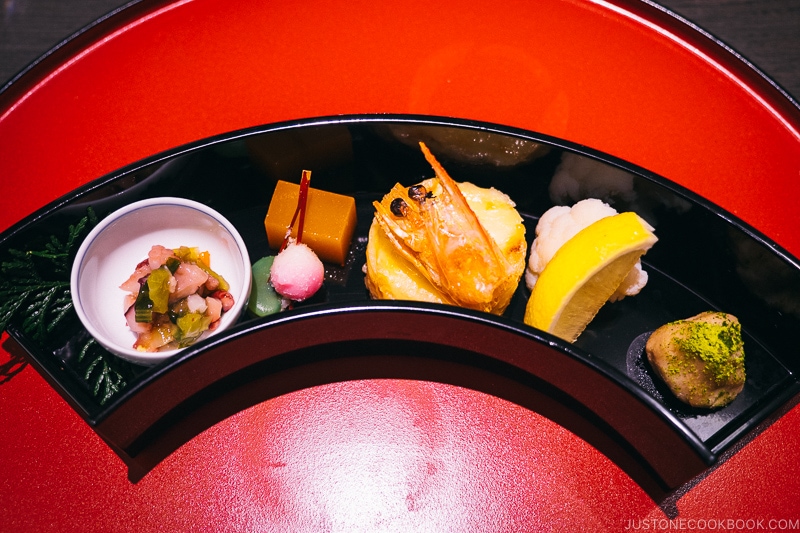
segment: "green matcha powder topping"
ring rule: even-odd
[[[676,339],[677,345],[683,350],[699,357],[706,365],[707,370],[712,374],[717,383],[724,383],[736,378],[737,373],[741,368],[744,359],[741,331],[741,325],[737,322],[726,320],[721,324],[714,324],[706,322],[687,322],[689,334],[684,338]]]

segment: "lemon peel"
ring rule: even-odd
[[[526,307],[524,322],[529,325],[546,331],[569,342],[574,342],[597,313],[613,294],[637,262],[658,240],[649,224],[632,211],[603,218],[586,227],[571,238],[558,250],[542,272],[532,292]]]

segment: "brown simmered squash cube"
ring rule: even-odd
[[[356,209],[354,197],[309,188],[302,239],[322,260],[340,265],[345,264],[356,224]],[[297,206],[300,186],[280,179],[277,183],[265,220],[265,225],[270,247],[279,250]],[[296,238],[297,226],[292,229],[292,236]]]

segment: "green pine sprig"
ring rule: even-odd
[[[20,250],[8,249],[9,258],[0,264],[0,330],[5,330],[12,321],[20,318],[22,331],[36,341],[42,343],[46,341],[48,334],[58,327],[73,308],[70,290],[69,274],[75,249],[80,243],[89,225],[94,225],[98,221],[92,209],[76,224],[69,226],[67,238],[63,241],[53,236],[39,249]]]
[[[75,224],[69,225],[66,237],[62,240],[53,235],[42,245],[23,250],[9,248],[6,260],[0,262],[0,331],[5,330],[12,322],[17,324],[24,334],[44,347],[53,332],[66,321],[73,309],[70,287],[70,274],[75,253],[89,229],[97,224],[97,217],[90,207],[86,215]],[[130,369],[91,338],[80,349],[76,363],[76,370],[85,382],[92,395],[102,405],[125,388]]]
[[[86,364],[83,373],[83,378],[91,387],[91,394],[103,405],[110,399],[125,388],[127,382],[121,370],[111,362],[116,360],[104,349],[99,345],[95,339],[91,338],[83,346],[78,356],[78,362]]]

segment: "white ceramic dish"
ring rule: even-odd
[[[138,364],[153,365],[175,355],[179,350],[150,353],[139,351],[133,348],[135,336],[127,326],[124,316],[124,291],[119,287],[132,273],[139,262],[146,258],[151,246],[159,244],[172,249],[181,246],[197,247],[210,253],[213,269],[227,280],[236,304],[222,317],[220,326],[212,332],[207,332],[204,337],[224,330],[236,321],[247,303],[251,284],[251,267],[248,253],[242,238],[232,224],[217,212],[201,203],[179,198],[161,197],[136,202],[114,212],[100,222],[88,235],[78,250],[71,274],[71,289],[75,310],[86,329],[98,342],[112,353]]]

